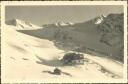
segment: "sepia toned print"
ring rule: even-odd
[[[16,82],[14,83],[29,82],[46,83],[53,82],[57,83],[66,82],[68,83],[73,82],[95,83],[104,82],[108,83],[109,81],[114,83],[119,82],[126,82],[126,74],[123,74],[126,72],[127,52],[125,51],[127,45],[125,40],[127,35],[126,28],[126,13],[127,3],[123,2],[106,3],[102,2],[102,4],[97,2],[92,3],[82,2],[73,2],[68,3],[64,2],[62,3],[56,2],[52,3],[48,2],[46,4],[42,2],[38,3],[30,2],[15,3],[11,2],[3,2],[2,11],[4,12],[2,16],[3,20],[2,21],[2,65],[2,82],[7,83]]]

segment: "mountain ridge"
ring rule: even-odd
[[[13,20],[9,20],[5,22],[6,24],[11,25],[17,27],[17,30],[23,30],[26,29],[24,30],[31,29],[36,29],[40,28],[40,27],[31,23],[27,21],[25,21],[18,19],[11,19]]]
[[[58,27],[53,24],[48,25],[44,26],[43,27],[42,29],[38,29],[33,31],[19,31],[21,32],[35,36],[40,38],[47,39],[54,41],[56,45],[56,42],[61,44],[61,45],[69,47],[69,45],[72,49],[76,47],[83,47],[88,48],[92,50],[104,53],[107,53],[107,55],[110,55],[114,57],[114,56],[118,58],[119,60],[123,60],[123,56],[120,51],[122,51],[123,47],[122,42],[123,44],[123,34],[119,32],[117,31],[113,31],[116,29],[115,25],[119,25],[122,26],[121,28],[123,29],[123,22],[119,23],[117,19],[123,21],[123,17],[120,16],[120,14],[112,14],[112,17],[110,13],[109,15],[104,18],[100,24],[95,24],[95,20],[96,22],[98,18],[97,17],[93,19],[86,22],[81,23],[77,23],[71,26],[62,26]],[[109,30],[109,25],[108,27],[104,25],[108,25],[108,23],[113,27],[113,29],[112,31],[110,27],[111,34],[110,32],[105,32]],[[111,25],[109,22],[110,22],[109,20],[113,19],[114,17],[115,19]],[[105,29],[103,32],[102,29]]]

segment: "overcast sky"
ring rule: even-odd
[[[86,21],[102,14],[107,15],[111,13],[122,13],[123,11],[123,6],[98,6],[94,5],[96,6],[7,6],[6,9],[6,20],[9,20],[15,18],[27,21],[29,21],[37,25],[41,25],[46,24],[53,23],[57,21],[63,21],[68,22],[66,21],[75,22],[81,22]]]

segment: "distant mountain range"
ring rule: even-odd
[[[40,28],[40,27],[31,23],[30,22],[17,19],[14,19],[6,21],[6,24],[15,26],[16,30],[27,30],[36,29]]]

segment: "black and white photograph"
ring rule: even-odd
[[[30,2],[28,4],[22,1],[22,4],[16,3],[10,2],[12,3],[4,3],[2,7],[3,15],[1,15],[3,19],[2,21],[1,34],[2,39],[1,42],[2,43],[1,48],[1,62],[2,60],[1,69],[2,74],[1,77],[3,83],[15,82],[16,81],[21,83],[22,81],[26,82],[31,82],[35,81],[37,82],[49,80],[48,82],[53,79],[56,83],[64,80],[68,80],[64,82],[72,82],[76,81],[81,82],[100,82],[124,82],[126,79],[126,74],[123,74],[128,70],[125,70],[127,65],[127,51],[125,51],[127,44],[127,40],[125,40],[127,36],[127,20],[126,16],[127,14],[126,10],[127,6],[127,2],[121,1],[112,3],[108,1],[100,3],[101,2],[90,2],[90,4],[86,1],[68,3],[59,1],[61,2],[56,2],[52,3],[48,2],[40,3],[39,4]]]

